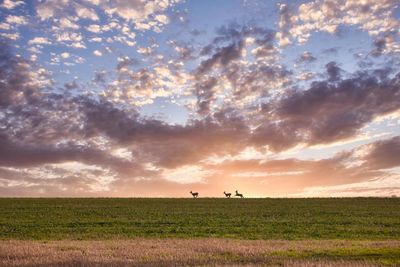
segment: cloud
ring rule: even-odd
[[[67,52],[63,52],[62,54],[61,52],[61,57],[65,59],[70,57],[70,54]]]
[[[400,51],[400,45],[396,40],[396,35],[394,34],[386,34],[385,36],[379,37],[375,39],[374,43],[375,49],[373,49],[370,53],[372,56],[377,57],[389,52],[392,53],[399,53]]]
[[[0,29],[3,30],[9,30],[11,26],[10,25],[10,24],[2,22],[1,24],[0,22]]]
[[[15,167],[22,166],[35,166],[46,163],[57,163],[67,161],[78,161],[89,162],[98,156],[100,151],[92,150],[81,147],[68,146],[64,148],[60,147],[47,146],[43,145],[38,146],[32,145],[19,145],[8,140],[7,136],[2,135],[0,146],[0,151],[2,151],[0,158],[0,166],[11,166]]]
[[[156,34],[169,23],[176,22],[170,15],[180,1],[83,1],[71,3],[64,0],[36,2],[39,27],[46,27],[42,37],[35,35],[13,43],[15,51],[2,42],[0,51],[0,191],[8,195],[98,195],[139,194],[178,194],[193,186],[212,194],[230,186],[240,187],[255,195],[278,194],[294,194],[321,189],[326,191],[348,185],[348,190],[362,190],[351,185],[398,176],[395,170],[400,164],[397,158],[399,142],[396,131],[396,115],[388,122],[376,122],[380,117],[399,113],[400,91],[398,64],[388,58],[388,52],[396,51],[397,34],[384,29],[375,35],[371,54],[363,51],[370,64],[357,69],[360,58],[350,68],[346,61],[329,61],[340,48],[331,49],[322,56],[315,50],[294,49],[302,54],[294,54],[286,45],[306,42],[316,29],[314,23],[326,23],[321,30],[335,32],[333,24],[365,27],[359,22],[340,21],[337,15],[352,12],[349,8],[325,6],[328,1],[317,1],[296,11],[292,5],[280,5],[280,19],[277,32],[256,21],[248,24],[230,23],[204,35],[190,35],[190,26],[176,33]],[[375,125],[389,138],[334,155],[326,146],[317,159],[310,159],[307,148],[303,159],[285,158],[292,150],[332,144],[355,139]],[[86,62],[94,74],[82,80],[78,68],[68,68],[72,64]],[[105,53],[113,65],[101,66],[90,62]],[[13,18],[3,26],[6,31],[20,25],[21,18]],[[56,51],[50,52],[49,63],[43,46],[57,44]],[[163,113],[164,106],[173,120],[167,120],[155,112]],[[83,48],[88,45],[89,51],[71,50],[66,47]],[[382,12],[390,12],[384,7],[372,6]],[[179,124],[174,124],[176,117],[185,117]],[[362,11],[356,3],[350,1],[356,11]],[[299,28],[302,20],[311,28]],[[54,78],[69,73],[55,84]],[[315,3],[320,3],[324,9],[318,11]],[[18,32],[13,34],[9,38],[19,38]],[[374,13],[365,6],[365,13]],[[156,32],[143,34],[144,29]],[[310,13],[305,14],[303,8],[309,8]],[[361,141],[368,144],[369,136]]]
[[[98,25],[96,25],[92,24],[93,25],[89,25],[87,28],[87,30],[91,32],[98,33],[102,32],[101,27]]]
[[[170,8],[178,4],[180,0],[157,0],[148,2],[138,1],[127,1],[123,0],[113,1],[91,1],[71,2],[64,0],[44,0],[35,4],[37,16],[41,20],[39,23],[42,27],[47,23],[52,26],[48,29],[52,32],[53,42],[60,42],[65,46],[82,49],[86,48],[85,40],[87,39],[91,42],[99,42],[103,40],[109,43],[118,42],[131,47],[136,46],[136,39],[137,31],[144,31],[151,30],[160,33],[165,25],[169,23],[169,19],[167,12]],[[114,31],[112,35],[107,38],[96,37],[92,38],[87,38],[87,31],[98,34],[110,31]],[[91,24],[86,27],[80,27],[84,20],[96,21],[98,24]],[[2,33],[3,36],[9,39],[18,39],[17,35]]]
[[[381,140],[361,146],[348,153],[344,153],[342,159],[343,165],[337,167],[350,171],[356,171],[360,172],[357,176],[365,179],[355,179],[342,184],[330,185],[311,186],[303,189],[296,195],[307,196],[360,196],[388,196],[400,194],[399,174],[398,170],[400,163],[397,156],[400,150],[400,136],[395,136],[387,139]]]
[[[158,0],[147,2],[135,0],[136,1],[122,0],[117,0],[110,6],[106,9],[106,13],[112,14],[116,14],[121,17],[133,23],[137,29],[142,30],[151,29],[149,28],[157,29],[157,27],[161,27],[169,22],[168,18],[163,12],[168,8],[177,4],[180,1],[174,0]],[[155,14],[154,18],[151,17]]]
[[[205,177],[209,176],[213,172],[202,169],[200,166],[194,165],[188,165],[190,166],[185,166],[181,167],[171,170],[164,170],[162,176],[163,176],[165,180],[172,181],[178,183],[188,184],[192,183],[194,184],[201,183]]]
[[[76,7],[76,13],[79,18],[84,19],[89,19],[94,21],[98,21],[99,19],[99,18],[94,9],[84,7],[79,5],[79,6]]]
[[[27,22],[26,18],[22,16],[9,15],[7,16],[5,21],[10,24],[22,25],[26,25],[27,23]]]
[[[139,64],[138,60],[137,60],[133,58],[127,57],[129,56],[125,56],[123,57],[119,57],[117,58],[118,62],[117,67],[116,67],[118,71],[121,71],[121,69],[126,68],[130,66],[133,66]]]
[[[235,23],[220,27],[217,31],[217,35],[212,41],[201,49],[200,56],[206,57],[199,64],[195,70],[193,78],[195,82],[193,91],[197,98],[198,112],[203,115],[213,111],[213,107],[214,103],[222,101],[225,105],[232,105],[238,107],[242,107],[252,102],[256,99],[262,97],[265,92],[272,88],[277,89],[288,82],[289,71],[278,64],[274,64],[278,51],[274,44],[275,36],[274,32],[266,28],[262,28],[254,26],[241,26]],[[246,58],[248,50],[252,51],[256,60],[251,61]]]
[[[336,62],[329,62],[329,63],[325,65],[327,74],[328,74],[329,80],[330,81],[336,81],[340,79],[342,71],[339,66],[338,66]]]
[[[76,81],[75,79],[74,81],[67,83],[64,84],[64,86],[67,90],[78,89],[79,87],[79,86]]]
[[[400,136],[396,136],[390,139],[381,140],[369,145],[367,145],[368,153],[362,156],[363,163],[362,167],[369,169],[387,169],[400,166],[400,160],[398,156],[400,152]]]
[[[315,78],[316,74],[312,72],[301,72],[297,77],[297,79],[304,81],[310,80],[314,78]]]
[[[62,32],[54,34],[54,38],[56,39],[56,42],[62,43],[66,45],[74,48],[78,48],[85,49],[86,47],[85,43],[83,41],[84,39],[81,33],[71,32],[65,31],[63,32]]]
[[[382,77],[378,78],[376,70],[371,72],[360,72],[349,78],[342,78],[336,64],[331,63],[326,66],[328,74],[327,81],[314,81],[307,90],[290,90],[276,104],[272,103],[264,112],[275,120],[263,122],[254,132],[253,138],[255,143],[268,145],[275,150],[281,150],[293,146],[298,143],[313,144],[329,143],[354,136],[364,126],[376,117],[393,112],[399,109],[400,89],[398,74],[393,77],[386,72]]]
[[[110,82],[107,88],[104,92],[104,97],[115,103],[123,103],[136,106],[141,106],[153,103],[154,99],[161,98],[167,98],[178,97],[183,91],[190,81],[190,75],[184,70],[176,66],[175,62],[171,61],[167,62],[158,59],[159,56],[152,47],[145,49],[138,49],[138,53],[143,53],[156,62],[155,63],[144,67],[140,65],[141,61],[135,59],[123,57],[119,57],[116,72],[116,76],[114,80]]]
[[[76,23],[71,20],[72,19],[65,18],[61,18],[59,23],[61,28],[68,28],[76,30],[80,28],[80,26]]]
[[[306,51],[302,53],[296,61],[298,63],[308,63],[315,62],[316,60],[316,59],[311,53],[311,52]]]
[[[104,134],[122,146],[136,148],[132,150],[133,158],[143,158],[159,166],[170,168],[191,164],[204,158],[204,156],[214,154],[233,153],[238,151],[242,148],[238,144],[238,140],[245,140],[248,129],[244,123],[238,118],[229,118],[221,116],[217,121],[195,121],[185,126],[173,125],[169,125],[157,120],[144,120],[139,118],[138,113],[134,112],[128,113],[114,107],[109,103],[103,103],[101,106],[90,102],[82,106],[82,112],[86,115],[85,131],[88,136]]]
[[[71,4],[65,0],[46,0],[39,3],[36,8],[38,16],[43,20],[46,20],[66,12],[72,15],[72,11],[74,10],[79,19],[87,19],[95,21],[99,21],[99,17],[95,9],[86,4],[94,5],[103,13],[110,16],[116,15],[120,18],[131,23],[139,30],[147,30],[152,29],[159,32],[163,26],[169,23],[169,18],[164,12],[169,8],[180,2],[179,0],[158,0],[146,2],[137,0],[133,1],[123,0],[119,0],[111,2],[99,0],[93,1],[86,1],[82,3],[77,3]]]
[[[93,37],[95,38],[91,38],[90,41],[100,43],[98,42],[102,42],[103,39],[100,37]]]
[[[0,73],[0,108],[7,108],[15,104],[23,104],[34,100],[37,94],[37,90],[35,90],[36,81],[32,80],[35,76],[33,76],[30,67],[29,62],[19,57],[14,56],[11,52],[11,48],[4,41],[0,41],[0,60],[1,64]],[[35,74],[40,75],[41,71],[38,70]],[[37,79],[41,77],[37,76]]]
[[[29,168],[28,172],[32,172],[31,168],[43,168],[47,164],[59,164],[72,161],[85,164],[99,166],[113,172],[126,173],[130,166],[134,167],[135,163],[114,156],[98,146],[95,142],[87,139],[83,142],[77,140],[78,135],[82,135],[82,129],[79,129],[82,122],[79,113],[79,105],[85,105],[86,101],[74,99],[66,95],[46,94],[40,89],[46,88],[40,81],[40,76],[31,74],[33,70],[24,59],[12,55],[9,48],[3,44],[1,51],[0,77],[2,81],[0,85],[0,111],[8,110],[7,114],[0,117],[0,124],[6,126],[0,128],[0,167],[23,168]],[[36,73],[42,73],[42,69],[36,69]]]
[[[79,19],[87,19],[95,21],[100,20],[94,9],[77,3],[72,3],[72,5],[69,1],[63,0],[45,0],[40,2],[36,6],[37,15],[39,16],[41,20],[56,19],[61,15],[60,22],[66,26],[73,26],[69,28],[77,27],[70,21],[68,22],[65,17],[61,16],[67,14],[72,15],[73,11]],[[62,22],[63,18],[65,20]]]
[[[278,41],[278,44],[282,47],[284,47],[290,44],[291,44],[291,42],[288,36],[289,36],[289,29],[293,23],[289,8],[286,4],[280,4],[279,7],[279,24],[278,24],[280,31],[276,32],[276,37]]]
[[[40,19],[42,20],[46,20],[52,18],[58,13],[65,9],[68,5],[68,1],[64,0],[47,0],[41,2],[37,4],[36,9],[37,14]]]
[[[18,32],[16,33],[0,33],[0,37],[1,36],[4,38],[12,40],[18,40],[20,38],[20,34]]]
[[[398,2],[394,0],[384,0],[379,2],[372,0],[363,1],[353,0],[343,0],[339,1],[325,0],[320,0],[299,4],[297,11],[293,6],[281,5],[280,8],[281,12],[279,25],[280,29],[279,33],[283,43],[288,44],[290,37],[300,43],[305,43],[315,31],[327,32],[332,34],[336,33],[341,25],[347,25],[356,27],[365,31],[372,37],[376,37],[382,35],[393,34],[395,29],[399,28],[399,22],[394,15],[394,11]]]
[[[28,41],[29,46],[30,45],[37,44],[51,44],[51,43],[48,38],[42,37],[36,37]]]
[[[97,50],[96,50],[92,53],[96,56],[100,56],[99,57],[103,55],[101,51]]]
[[[6,0],[4,0],[0,7],[3,8],[8,9],[10,10],[22,5],[24,5],[24,2],[22,1]]]
[[[258,192],[262,195],[268,194],[272,196],[297,194],[303,196],[302,194],[308,195],[307,191],[314,196],[321,195],[328,196],[332,193],[324,189],[345,188],[352,188],[354,183],[354,185],[363,183],[368,184],[379,179],[385,179],[392,175],[390,172],[382,171],[382,167],[389,166],[400,166],[400,161],[392,159],[388,165],[373,164],[373,159],[378,158],[382,159],[381,163],[386,162],[384,157],[382,158],[376,154],[376,147],[383,154],[389,157],[396,153],[399,146],[398,142],[399,136],[379,141],[360,147],[346,153],[340,153],[330,158],[318,160],[301,160],[293,158],[274,160],[228,160],[213,164],[208,164],[203,167],[215,172],[216,176],[223,177],[233,183],[240,184],[241,188]],[[360,159],[369,161],[361,166],[347,166],[347,162],[359,161]],[[359,155],[361,150],[365,150],[365,146],[374,148],[369,150],[366,154]],[[256,189],[252,188],[252,184],[258,184],[260,188]],[[335,193],[342,193],[346,194],[345,190],[340,190]],[[384,189],[378,196],[388,192]],[[392,144],[395,148],[388,148]],[[397,189],[399,189],[399,184],[397,180]],[[316,191],[320,189],[323,193]]]
[[[62,41],[71,42],[80,42],[83,38],[81,34],[73,32],[64,32],[62,33],[57,35],[57,41],[62,42]]]

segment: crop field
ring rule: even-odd
[[[46,257],[38,255],[49,252],[59,264],[70,265],[97,265],[102,262],[117,265],[135,264],[142,265],[195,265],[308,265],[312,262],[318,265],[378,266],[382,265],[395,266],[400,265],[400,198],[337,198],[303,199],[149,199],[142,198],[126,199],[105,198],[71,199],[0,199],[0,265],[13,266],[29,265],[37,260],[36,264],[57,264]],[[70,261],[71,257],[80,261]],[[121,252],[120,245],[126,248]]]
[[[380,240],[391,239],[396,240],[400,239],[400,198],[313,199],[144,199],[0,199],[0,239],[56,240],[60,239],[85,240],[98,239],[121,239],[142,237],[147,238],[187,238],[214,237],[244,239],[282,239],[289,240],[312,239]]]

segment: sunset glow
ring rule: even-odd
[[[400,6],[398,0],[360,0],[280,1],[242,0],[78,0],[74,1],[58,0],[24,1],[0,0],[0,196],[107,197],[191,197],[189,190],[199,192],[199,197],[224,197],[223,193],[238,190],[247,197],[383,196],[400,195]]]

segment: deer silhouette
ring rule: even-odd
[[[235,193],[236,191],[235,196],[243,198],[244,197],[243,194],[239,193],[238,192],[236,189]]]
[[[193,198],[197,198],[199,194],[198,192],[194,192],[190,191],[191,195],[192,193]]]
[[[224,191],[225,196],[228,198],[232,197],[231,196],[231,193],[227,193]]]

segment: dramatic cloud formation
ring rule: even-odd
[[[221,196],[223,191],[239,189],[249,196],[326,196],[392,195],[400,193],[400,58],[399,6],[395,1],[311,1],[272,3],[258,6],[264,14],[274,14],[266,18],[247,4],[244,9],[229,0],[216,3],[168,0],[130,1],[84,0],[80,1],[46,0],[37,2],[3,1],[0,7],[0,188],[0,196],[187,196],[190,190],[200,190],[203,196]],[[204,16],[213,18],[204,25]]]

